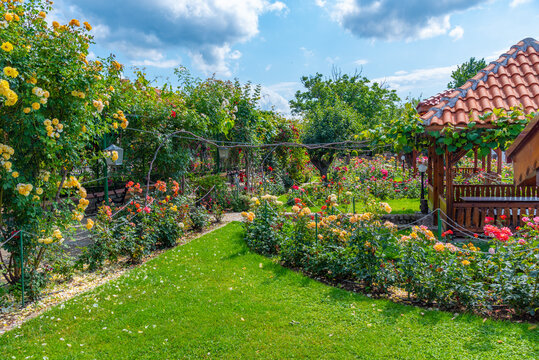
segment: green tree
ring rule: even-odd
[[[377,83],[372,83],[367,78],[357,74],[351,75],[341,74],[334,70],[333,76],[329,78],[324,79],[322,74],[317,73],[315,76],[304,76],[301,80],[306,90],[296,92],[295,99],[291,100],[290,104],[293,114],[300,115],[305,115],[321,104],[335,105],[339,102],[346,104],[356,113],[358,122],[357,126],[361,129],[369,129],[379,124],[379,123],[388,121],[396,116],[397,112],[397,103],[399,99],[394,90],[390,90]]]
[[[307,114],[305,130],[302,138],[303,144],[320,144],[342,142],[350,139],[357,129],[358,115],[356,111],[346,103],[337,100],[334,104],[326,104],[328,103],[316,104]],[[308,153],[312,164],[319,170],[321,176],[327,181],[327,173],[330,166],[339,151],[337,145],[335,146],[313,149],[308,149]]]
[[[452,72],[451,78],[454,79],[447,84],[448,89],[452,89],[457,88],[463,85],[470,79],[478,73],[487,66],[484,58],[477,60],[472,56],[469,61],[465,62]]]

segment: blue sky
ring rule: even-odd
[[[96,45],[91,48],[92,56],[106,56],[113,52],[127,68],[126,77],[130,75],[133,67],[144,67],[147,74],[158,82],[175,82],[173,68],[184,65],[196,76],[206,77],[215,73],[218,78],[250,81],[263,87],[263,107],[272,107],[285,114],[289,112],[287,102],[301,86],[300,76],[318,73],[330,75],[334,67],[345,73],[361,71],[364,76],[397,90],[400,96],[428,97],[445,89],[452,70],[472,56],[492,61],[519,41],[527,37],[539,38],[539,0],[212,0],[58,0],[51,18],[65,22],[73,18],[89,21],[93,26]]]

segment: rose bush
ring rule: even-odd
[[[104,134],[113,130],[113,113],[121,120],[120,127],[126,128],[127,121],[120,110],[113,105],[114,89],[113,84],[117,84],[122,66],[111,58],[92,61],[87,59],[89,46],[92,42],[91,25],[74,19],[64,26],[54,21],[49,25],[46,21],[52,2],[37,0],[23,1],[3,1],[0,5],[1,46],[0,51],[0,101],[1,167],[0,206],[3,210],[0,219],[0,230],[5,240],[15,231],[24,230],[24,257],[31,294],[37,294],[37,282],[32,281],[41,270],[40,265],[45,253],[61,243],[76,224],[81,224],[87,205],[86,192],[73,170],[103,157],[93,146]],[[18,261],[20,251],[16,237],[3,246],[10,259],[0,259],[2,273],[10,285],[18,283],[21,277],[21,267]]]
[[[467,244],[451,241],[452,231],[448,229],[439,239],[426,226],[414,226],[411,230],[401,231],[392,223],[380,221],[378,215],[391,211],[388,205],[371,202],[367,213],[352,215],[345,215],[332,208],[337,198],[330,195],[328,208],[314,215],[299,197],[294,200],[293,215],[284,215],[270,198],[255,199],[252,212],[244,213],[247,244],[254,250],[267,255],[277,255],[287,265],[337,282],[352,281],[360,283],[367,292],[387,293],[399,288],[408,293],[409,298],[424,304],[446,309],[465,309],[478,312],[486,312],[501,308],[520,316],[526,314],[536,317],[539,307],[539,217],[531,219],[525,217],[526,224],[515,233],[501,224],[486,224],[484,234],[490,238],[488,251],[479,247],[476,240]]]

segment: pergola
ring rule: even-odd
[[[489,119],[482,121],[480,116],[496,108],[508,110],[512,107],[521,105],[527,113],[538,111],[539,107],[539,42],[529,37],[516,44],[459,88],[441,93],[420,103],[417,108],[427,132],[441,129],[451,126],[465,129],[471,120],[483,127],[493,127]],[[429,150],[428,186],[429,192],[429,208],[434,209],[439,208],[460,225],[472,231],[479,231],[483,228],[485,215],[495,217],[501,214],[514,216],[512,223],[515,227],[521,222],[517,215],[523,212],[510,210],[516,208],[539,208],[539,202],[529,203],[516,202],[512,204],[508,204],[510,198],[538,196],[537,187],[516,187],[512,185],[491,184],[479,185],[455,185],[453,181],[455,174],[455,165],[468,151],[463,149],[438,155],[435,150],[435,139],[431,137],[432,141]],[[483,168],[488,172],[492,172],[490,154],[486,159],[482,158]],[[501,172],[502,150],[497,149],[498,164],[496,172]],[[478,170],[478,161],[476,152],[474,171]]]

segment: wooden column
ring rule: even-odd
[[[446,150],[445,158],[446,174],[446,193],[445,197],[446,201],[446,208],[447,206],[446,214],[450,217],[454,218],[453,209],[454,190],[453,183],[453,173],[452,169],[453,165],[450,152]]]
[[[476,173],[477,173],[478,169],[478,152],[477,148],[474,148],[474,167],[473,172]]]
[[[496,151],[497,155],[497,174],[500,175],[501,175],[502,171],[502,151],[499,147]]]
[[[492,171],[492,154],[490,151],[489,154],[487,156],[487,169],[486,167],[487,174],[490,174]],[[491,184],[492,183],[491,178],[489,175],[487,178],[487,184]]]

